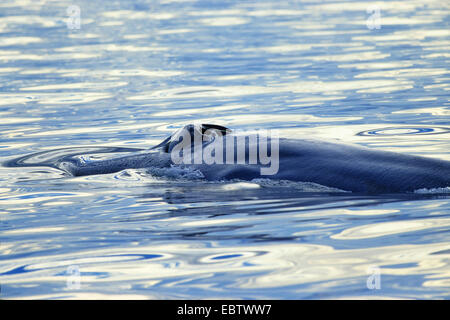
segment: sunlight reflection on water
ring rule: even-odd
[[[228,2],[214,5],[209,1],[111,1],[98,6],[86,0],[76,2],[81,12],[80,29],[69,29],[66,10],[71,1],[8,1],[0,3],[0,181],[1,254],[0,258],[1,298],[95,298],[267,298],[277,299],[361,297],[370,298],[449,298],[449,223],[450,199],[446,189],[399,195],[365,196],[322,189],[310,184],[229,181],[222,183],[176,179],[161,172],[129,169],[115,174],[71,178],[50,165],[65,156],[88,155],[99,158],[150,148],[182,125],[193,122],[218,123],[234,129],[277,129],[282,137],[323,139],[363,145],[374,148],[450,160],[448,91],[449,11],[440,1],[382,1],[380,29],[367,28],[367,3],[362,1],[315,2],[291,1]],[[381,268],[382,288],[370,290],[365,284],[371,267]],[[68,287],[69,269],[74,266],[80,270],[80,289]]]

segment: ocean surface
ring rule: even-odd
[[[236,130],[277,129],[282,137],[313,138],[361,145],[376,149],[450,160],[450,3],[441,0],[403,1],[177,1],[87,1],[1,0],[0,7],[0,299],[369,299],[450,299],[450,188],[384,195],[359,195],[301,183],[268,180],[207,182],[179,170],[130,169],[111,174],[73,177],[49,165],[67,156],[96,159],[121,155],[155,146],[176,129],[190,123],[216,123]]]

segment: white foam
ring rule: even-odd
[[[153,181],[145,172],[143,172],[139,169],[126,169],[114,174],[114,179],[126,181],[142,181],[147,182],[148,178],[149,179]]]
[[[89,163],[95,161],[91,159],[90,156],[82,156],[80,157],[79,158],[79,162],[80,164],[84,164]]]
[[[157,168],[159,167],[146,168],[144,172],[153,177],[179,181],[184,181],[201,180],[204,182],[214,184],[219,184],[218,189],[229,191],[243,189],[256,189],[261,187],[266,188],[288,188],[303,192],[350,192],[347,191],[331,187],[324,186],[313,182],[300,182],[285,180],[262,178],[253,179],[249,181],[240,179],[236,179],[212,181],[208,181],[204,180],[205,176],[201,171],[188,167],[172,165],[171,167]],[[129,174],[128,170],[124,171]]]
[[[248,189],[257,189],[261,187],[260,185],[256,183],[246,182],[233,182],[231,183],[227,183],[220,186],[221,191],[222,190],[229,191],[243,190]]]
[[[414,193],[423,194],[434,194],[449,193],[450,195],[450,187],[444,187],[446,188],[441,187],[439,188],[429,188],[431,189],[424,188],[415,190]]]
[[[350,192],[336,188],[326,186],[311,182],[299,182],[287,180],[282,180],[262,178],[252,179],[251,182],[256,183],[263,187],[285,187],[306,192]]]
[[[168,178],[180,180],[196,180],[205,178],[201,171],[189,167],[177,166],[173,165],[170,167],[166,167],[160,168],[156,167],[146,168],[146,172],[153,176]]]

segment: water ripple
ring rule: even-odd
[[[410,127],[406,126],[404,127],[391,127],[376,129],[368,130],[357,133],[357,135],[364,136],[371,136],[375,135],[388,136],[415,135],[427,135],[444,134],[450,132],[450,128],[446,127]]]
[[[238,129],[278,129],[281,137],[312,138],[360,144],[372,148],[450,160],[448,91],[449,12],[441,0],[391,1],[372,3],[381,7],[380,29],[370,27],[367,1],[230,1],[212,5],[210,1],[167,1],[144,3],[137,1],[108,1],[97,7],[87,0],[76,1],[80,9],[80,28],[70,28],[66,2],[17,0],[0,2],[0,182],[0,280],[3,298],[70,299],[158,299],[227,298],[272,299],[396,298],[449,298],[449,223],[450,201],[448,187],[402,195],[360,196],[314,185],[263,181],[215,183],[179,177],[189,172],[126,170],[113,174],[70,178],[54,166],[63,159],[104,159],[150,148],[182,125],[193,122],[217,123]],[[382,289],[368,289],[367,280],[373,270],[380,270]],[[78,271],[80,288],[69,286]]]

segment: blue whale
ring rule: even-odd
[[[366,193],[387,193],[410,192],[418,189],[445,188],[450,186],[450,161],[377,150],[354,145],[335,143],[325,141],[288,139],[280,138],[278,142],[278,170],[275,174],[262,176],[261,169],[264,165],[260,163],[252,164],[200,163],[182,164],[201,172],[206,180],[217,181],[233,179],[250,180],[257,178],[277,179],[304,182],[310,182],[347,191]],[[124,169],[157,167],[161,168],[175,166],[171,153],[180,141],[179,136],[175,133],[156,146],[146,151],[112,159],[81,162],[77,160],[65,160],[58,163],[58,167],[74,176],[111,173],[120,171]],[[211,139],[205,139],[204,145],[208,145],[212,141],[223,140],[223,146],[230,139],[236,138],[232,131],[224,127],[216,125],[205,124],[201,125],[188,125],[182,129],[192,134],[198,130],[203,135],[214,131],[218,133]],[[254,142],[246,141],[245,150],[247,158]],[[276,151],[268,147],[268,154]]]

